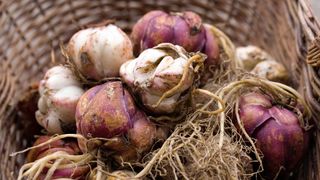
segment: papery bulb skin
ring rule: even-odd
[[[120,75],[122,79],[129,87],[136,97],[141,101],[145,108],[146,108],[153,113],[158,114],[167,114],[175,112],[179,105],[179,101],[182,97],[183,93],[189,89],[192,85],[196,74],[193,65],[188,65],[189,56],[185,50],[180,46],[174,45],[167,43],[163,43],[153,48],[143,51],[138,57],[123,64],[120,69]],[[190,66],[188,72],[183,80],[181,88],[176,93],[169,97],[163,99],[163,101],[157,106],[155,106],[164,93],[165,93],[180,83],[186,66]],[[205,58],[204,54],[201,58]]]
[[[96,86],[88,90],[80,99],[77,106],[76,116],[77,126],[77,132],[88,138],[100,137],[101,138],[110,138],[115,136],[124,134],[128,129],[132,128],[133,124],[133,118],[137,112],[137,109],[131,96],[127,90],[123,87],[121,82],[117,81],[113,82],[107,82],[104,84]]]
[[[152,19],[161,15],[166,15],[166,13],[162,11],[158,10],[154,10],[147,13],[141,18],[138,21],[133,27],[130,37],[131,37],[133,43],[134,49],[135,54],[139,54],[141,50],[140,49],[143,37],[144,37],[145,32],[148,27],[151,20],[154,20]]]
[[[286,168],[283,172],[287,173],[293,170],[301,161],[305,153],[308,145],[309,139],[309,135],[300,127],[298,119],[295,114],[290,111],[285,109],[281,109],[277,107],[273,107],[269,111],[273,118],[266,123],[261,130],[256,132],[257,146],[262,152],[264,156],[264,166],[270,179],[275,176],[278,172],[281,166]]]
[[[161,43],[165,42],[169,42],[173,40],[174,36],[173,26],[175,20],[166,14],[162,15],[156,17],[158,18],[153,19],[149,22],[149,26],[147,27],[142,40],[140,41],[141,43],[141,48],[140,52],[144,51],[143,50],[151,48]]]
[[[184,47],[187,51],[192,52],[202,51],[205,43],[205,30],[202,23],[202,19],[196,13],[189,11],[169,14],[165,12],[157,10],[158,11],[152,11],[144,15],[134,26],[131,35],[135,47],[138,53],[143,51],[143,50],[151,48],[161,43],[172,43]]]
[[[236,55],[236,63],[238,67],[243,69],[247,71],[250,71],[259,63],[266,60],[270,60],[274,61],[274,60],[268,53],[264,51],[260,48],[256,46],[250,45],[248,46],[240,47],[236,48],[235,57]]]
[[[47,130],[51,134],[59,134],[72,131],[75,127],[75,112],[77,103],[79,99],[84,92],[81,84],[69,68],[62,66],[55,66],[47,71],[43,79],[40,81],[39,90],[40,97],[38,101],[38,111],[36,112],[36,116],[37,122]]]
[[[289,76],[288,72],[284,66],[280,63],[275,61],[270,61],[266,60],[268,61],[264,61],[257,64],[251,72],[252,73],[257,75],[260,77],[267,79],[271,81],[281,82],[284,83],[288,82],[289,78]]]
[[[132,128],[128,129],[127,133],[122,136],[117,136],[112,138],[112,141],[105,143],[103,147],[104,147],[105,151],[110,151],[115,153],[111,156],[116,163],[121,164],[122,161],[127,162],[134,162],[140,159],[144,154],[150,150],[154,143],[160,141],[164,141],[168,134],[166,132],[162,135],[162,128],[154,126],[155,124],[148,120],[144,113],[140,111],[136,113],[136,115],[134,118],[134,123]]]
[[[208,56],[205,62],[205,65],[206,67],[211,66],[217,66],[219,63],[220,65],[220,56],[219,58],[220,53],[219,46],[217,40],[217,39],[213,33],[211,29],[210,25],[206,24],[203,26],[205,27],[206,35],[206,42],[204,48],[202,52]]]
[[[274,105],[271,103],[271,99],[267,96],[260,93],[249,93],[242,96],[239,101],[239,113],[241,121],[243,124],[246,131],[252,138],[256,139],[256,145],[263,155],[263,162],[265,178],[272,179],[275,177],[282,167],[284,167],[280,175],[286,176],[298,166],[306,152],[309,141],[309,133],[304,130],[300,125],[297,115],[293,112],[285,108]]]
[[[157,130],[155,125],[147,119],[144,113],[138,112],[135,118],[136,119],[134,123],[133,128],[129,129],[127,135],[132,145],[138,150],[142,152],[149,150],[149,149],[152,145],[156,139],[156,132]]]
[[[191,52],[197,52],[202,50],[206,41],[206,31],[202,23],[202,18],[195,13],[190,11],[184,11],[186,12],[178,13],[171,13],[175,19],[174,31],[175,37],[175,41],[174,43],[183,47],[186,51]]]
[[[94,27],[82,30],[73,35],[68,44],[67,49],[68,56],[70,57],[84,77],[88,79],[97,81],[110,77],[115,77],[119,75],[119,69],[121,65],[126,61],[133,58],[133,47],[131,41],[127,35],[119,28],[112,24],[108,24],[110,25],[98,27]]]
[[[80,140],[78,141],[80,149],[85,153],[92,151],[97,148],[102,148],[106,152],[112,152],[109,158],[113,159],[115,163],[120,164],[124,161],[127,162],[135,162],[141,158],[143,154],[147,152],[152,147],[155,142],[162,141],[166,138],[166,131],[161,132],[161,128],[157,128],[155,124],[151,122],[143,111],[142,111],[135,105],[132,97],[120,81],[110,81],[103,84],[93,87],[83,94],[78,103],[76,112],[77,132],[91,141]],[[92,138],[107,138],[110,140],[106,141]]]

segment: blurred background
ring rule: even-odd
[[[312,3],[313,10],[315,14],[318,18],[319,20],[320,18],[320,0],[311,0],[311,5]]]

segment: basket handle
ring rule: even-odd
[[[306,58],[307,63],[311,65],[312,66],[316,67],[320,66],[320,35],[318,35],[311,43],[311,44],[308,49],[307,60]]]
[[[310,1],[304,0],[298,0],[297,2],[298,18],[300,23],[300,27],[301,27],[304,33],[304,37],[308,45],[307,59],[306,60],[307,64],[318,67],[319,65],[320,67],[320,24],[316,16],[315,16],[311,7]],[[292,2],[291,0],[288,1]]]

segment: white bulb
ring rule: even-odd
[[[133,49],[132,44],[129,38],[121,29],[114,25],[111,24],[106,26],[85,29],[78,32],[70,39],[67,50],[70,56],[74,61],[77,67],[84,76],[90,79],[100,80],[107,77],[112,77],[119,76],[119,70],[121,65],[125,62],[133,58]]]
[[[156,107],[155,106],[162,96],[165,93],[177,85],[178,85],[183,75],[185,67],[187,66],[188,58],[185,54],[185,50],[178,46],[170,45],[170,51],[175,51],[180,53],[182,55],[173,55],[167,51],[157,47],[143,51],[136,59],[127,62],[123,64],[120,70],[120,74],[124,82],[128,84],[128,85],[141,100],[145,107],[151,111],[157,113],[171,113],[175,111],[182,92],[183,92],[192,86],[194,75],[192,66],[190,64],[190,73],[187,74],[187,78],[185,79],[181,88],[172,96],[164,98],[162,102]],[[161,44],[158,46],[162,46],[165,44]]]
[[[260,62],[267,60],[274,60],[270,55],[258,47],[250,45],[248,46],[242,47],[238,47],[236,50],[235,56],[236,58],[236,63],[238,67],[248,71],[250,71]]]
[[[58,133],[62,133],[62,124],[70,124],[75,126],[75,111],[77,103],[79,99],[84,92],[81,86],[81,84],[73,74],[71,70],[66,67],[62,66],[55,66],[47,71],[44,77],[39,86],[40,98],[38,102],[38,107],[39,109],[36,113],[36,118],[39,124],[45,128],[48,132],[53,134]]]

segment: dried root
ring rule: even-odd
[[[220,113],[226,110],[224,101],[213,93],[209,91],[197,88],[196,93],[201,93],[212,98],[207,102],[203,104],[201,108],[186,117],[185,121],[177,125],[169,138],[164,143],[161,148],[149,154],[145,159],[145,163],[141,165],[144,169],[138,173],[135,178],[149,177],[154,178],[161,176],[165,179],[213,179],[250,179],[254,174],[251,165],[252,160],[248,154],[254,151],[252,148],[244,145],[244,141],[238,133],[236,128],[229,119],[225,119],[223,124],[228,124],[224,127],[228,130],[223,132],[223,143],[219,147],[220,139],[220,123],[218,118]]]
[[[83,139],[84,137],[80,135],[76,134],[66,134],[54,136],[46,141],[42,143],[29,148],[22,151],[11,154],[12,157],[18,154],[26,152],[26,151],[46,146],[48,149],[41,152],[43,153],[48,152],[45,156],[41,157],[37,156],[32,157],[37,159],[34,161],[23,165],[20,169],[18,177],[18,180],[26,178],[29,179],[43,179],[47,180],[51,179],[55,177],[70,177],[75,178],[80,177],[86,174],[90,170],[90,166],[92,162],[95,158],[94,153],[92,154],[88,153],[84,154],[78,154],[80,150],[79,149],[74,151],[75,154],[73,154],[68,151],[66,151],[68,148],[65,149],[61,147],[52,147],[59,150],[57,151],[50,152],[46,150],[49,150],[53,142],[60,140],[64,138],[74,138]]]
[[[218,146],[219,142],[219,134],[217,130],[220,124],[216,116],[210,115],[203,119],[201,111],[198,111],[189,116],[185,122],[177,126],[171,136],[166,141],[160,149],[150,154],[149,155],[148,159],[144,165],[144,169],[138,173],[135,177],[140,178],[147,175],[153,178],[158,176],[162,176],[166,179],[206,179],[210,178],[231,179],[248,179],[253,175],[251,167],[251,159],[247,154],[252,151],[251,148],[242,145],[242,139],[237,135],[235,127],[229,127],[235,135],[232,137],[225,133],[223,146],[221,148]]]
[[[29,179],[36,179],[39,177],[40,173],[44,171],[46,169],[48,169],[47,174],[44,179],[52,179],[52,176],[55,171],[59,169],[74,169],[75,172],[78,168],[89,168],[88,165],[93,158],[90,154],[80,155],[70,155],[64,152],[60,151],[59,151],[52,154],[46,156],[31,163],[28,163],[22,166],[19,172],[18,180],[23,179],[25,176]]]
[[[210,83],[216,83],[220,84],[222,81],[228,81],[234,73],[233,73],[236,68],[235,53],[235,47],[233,43],[226,34],[216,27],[208,24],[205,24],[212,32],[217,39],[218,41],[218,45],[221,52],[220,53],[220,62],[219,66],[208,67],[209,72],[210,70],[211,76],[210,78],[206,84]]]
[[[134,173],[130,171],[118,171],[112,172],[112,168],[109,168],[110,164],[105,164],[104,162],[108,156],[103,156],[101,147],[103,146],[103,143],[112,142],[114,139],[96,138],[86,139],[85,137],[79,134],[64,134],[60,135],[55,135],[50,139],[42,143],[18,152],[11,154],[11,156],[15,156],[18,154],[26,152],[33,149],[40,148],[44,146],[48,146],[55,141],[67,138],[76,138],[80,142],[82,148],[83,154],[79,155],[71,155],[64,151],[57,151],[51,154],[45,156],[32,162],[25,164],[20,168],[18,179],[39,179],[39,178],[48,180],[53,178],[56,171],[63,170],[68,170],[67,174],[63,174],[66,172],[61,172],[59,175],[67,177],[76,177],[85,173],[81,173],[90,171],[91,172],[87,175],[87,179],[103,180],[107,179],[114,180],[126,179],[130,176],[133,180]],[[122,166],[124,167],[131,166],[130,162],[123,162]],[[92,169],[91,167],[96,167]],[[45,171],[45,176],[43,175]]]

